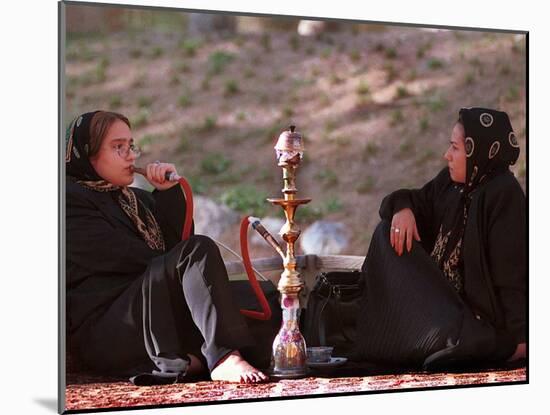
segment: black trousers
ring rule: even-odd
[[[75,335],[81,358],[88,367],[103,374],[134,375],[142,372],[171,377],[175,374],[184,375],[189,362],[186,355],[193,354],[201,359],[210,370],[223,357],[233,350],[252,348],[255,343],[244,319],[233,300],[226,270],[218,248],[210,238],[200,235],[195,235],[178,244],[167,253],[155,258],[145,272],[128,286],[126,290],[97,317],[83,325]]]
[[[489,322],[477,319],[465,301],[455,290],[420,243],[414,241],[411,253],[405,252],[400,257],[396,254],[389,241],[390,223],[383,220],[375,229],[363,268],[365,288],[363,293],[361,311],[358,316],[357,326],[358,336],[354,353],[354,359],[392,366],[438,370],[443,367],[466,367],[504,361],[515,350],[508,334],[496,330]]]

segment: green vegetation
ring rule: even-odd
[[[299,207],[296,212],[296,220],[300,222],[310,223],[323,218],[325,214],[322,207],[315,204],[314,200],[311,204],[305,205]]]
[[[510,86],[506,94],[505,99],[508,101],[516,101],[519,97],[520,95],[519,90],[515,85],[511,85],[513,86]]]
[[[173,75],[170,79],[169,84],[171,86],[176,86],[181,84],[179,77],[177,75]]]
[[[138,99],[138,106],[141,108],[148,108],[151,106],[152,102],[152,98],[150,97],[144,96],[140,96]]]
[[[388,47],[390,48],[386,48],[385,53],[386,58],[391,59],[395,59],[397,56],[397,52],[395,48],[393,47]]]
[[[368,95],[370,92],[370,88],[367,82],[363,80],[362,79],[356,89],[356,93],[361,96],[366,95]]]
[[[387,63],[384,65],[384,69],[386,73],[386,82],[389,83],[396,79],[398,74],[397,71],[392,63]]]
[[[324,206],[324,210],[327,214],[334,213],[335,213],[343,209],[343,205],[339,198],[337,196],[333,196],[331,197],[325,201]]]
[[[189,73],[191,72],[191,68],[187,62],[183,60],[179,60],[181,61],[176,62],[175,67],[176,73]]]
[[[328,168],[322,170],[315,175],[315,178],[320,181],[323,185],[324,186],[333,186],[337,185],[339,181],[338,178],[337,174],[332,170]]]
[[[430,50],[432,47],[432,43],[430,42],[428,42],[424,44],[417,47],[416,56],[419,60],[420,59],[424,57],[426,52]]]
[[[196,39],[187,39],[185,40],[180,42],[179,46],[182,50],[185,56],[192,57],[196,56],[198,50],[201,44],[200,40]]]
[[[122,100],[120,96],[118,95],[115,95],[111,96],[109,103],[110,108],[114,110],[119,109],[122,104]]]
[[[428,60],[427,65],[430,70],[435,70],[440,69],[444,66],[444,62],[436,58],[432,58]]]
[[[267,193],[259,192],[256,187],[248,185],[238,185],[224,192],[220,197],[221,202],[230,208],[242,213],[249,214],[254,216],[263,217],[267,211],[268,205],[266,198],[268,197]]]
[[[321,219],[329,214],[338,212],[342,210],[344,206],[338,197],[334,196],[329,198],[324,201],[319,205],[318,202],[314,201],[312,203],[299,207],[296,212],[296,220],[301,222],[310,223]]]
[[[428,109],[432,112],[437,112],[443,109],[447,106],[447,102],[443,96],[442,94],[437,93],[430,96],[427,101],[427,105]]]
[[[281,118],[286,119],[290,118],[294,115],[294,111],[292,107],[288,106],[285,106],[281,112]]]
[[[332,49],[329,47],[325,47],[321,52],[321,58],[323,59],[327,59],[331,56],[332,52]]]
[[[293,34],[289,39],[289,44],[294,51],[297,51],[300,47],[300,40],[298,36],[299,35]]]
[[[131,124],[133,128],[139,128],[147,124],[148,124],[150,117],[150,112],[149,110],[145,108],[141,108],[132,118],[131,116]]]
[[[366,194],[372,192],[375,186],[376,182],[375,178],[371,176],[367,176],[367,177],[359,182],[356,187],[356,191],[361,194]]]
[[[270,37],[269,33],[264,33],[261,38],[260,42],[265,52],[270,52],[272,48],[271,47],[271,35]]]
[[[253,78],[256,76],[256,72],[251,68],[247,68],[244,73],[244,77],[248,79]]]
[[[372,157],[376,156],[376,153],[377,155],[379,151],[379,147],[376,143],[372,142],[369,142],[365,147],[363,153],[363,160],[367,161],[369,159]]]
[[[336,121],[332,120],[328,120],[325,122],[324,129],[326,133],[331,133],[337,126],[337,125]]]
[[[399,147],[399,153],[402,155],[406,155],[411,152],[413,148],[413,144],[411,140],[406,140],[402,142]]]
[[[217,118],[214,116],[210,116],[210,115],[205,117],[202,126],[199,127],[199,131],[202,132],[206,132],[214,130],[217,126]]]
[[[232,79],[225,81],[224,90],[224,96],[227,97],[235,95],[239,93],[240,89],[237,81],[233,79]]]
[[[190,106],[192,101],[190,93],[187,91],[186,91],[180,95],[178,99],[178,103],[179,107],[184,108],[186,108]]]
[[[403,122],[404,121],[404,117],[402,111],[398,109],[397,109],[393,111],[392,111],[391,115],[390,124],[391,126],[395,126]]]
[[[200,87],[202,91],[206,91],[210,90],[210,78],[211,77],[207,76],[201,81],[201,83]]]
[[[206,194],[208,190],[208,185],[204,178],[200,174],[198,175],[187,175],[186,173],[186,178],[190,185],[194,194]]]
[[[350,52],[350,58],[352,62],[357,62],[361,59],[361,55],[359,51],[355,49]]]
[[[402,85],[397,88],[396,93],[397,98],[400,99],[410,96],[410,94],[406,87],[407,86]]]
[[[225,69],[235,58],[234,54],[223,51],[218,51],[211,53],[208,59],[208,68],[209,66],[208,73],[210,75],[217,75],[223,73]]]
[[[215,175],[223,173],[229,168],[232,163],[229,159],[225,158],[223,154],[215,152],[207,155],[201,161],[201,168],[202,172],[206,174]]]
[[[153,59],[161,57],[164,53],[164,49],[162,47],[158,46],[157,46],[152,49],[151,56]]]
[[[420,119],[419,126],[421,132],[425,132],[428,128],[429,126],[429,122],[427,118],[428,117],[424,117]]]
[[[177,149],[178,152],[182,153],[186,152],[191,148],[190,141],[186,132],[182,132],[179,138]]]
[[[509,65],[507,64],[503,64],[500,69],[500,73],[503,77],[504,76],[510,75],[511,71],[511,69]]]

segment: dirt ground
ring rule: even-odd
[[[282,186],[281,171],[277,166],[273,146],[280,132],[293,123],[302,134],[306,148],[305,158],[298,172],[298,196],[314,198],[309,206],[298,210],[297,220],[303,230],[315,219],[341,221],[351,229],[351,245],[345,254],[365,255],[372,232],[379,219],[378,208],[385,194],[402,187],[420,187],[444,166],[443,158],[454,122],[461,107],[476,106],[496,107],[509,113],[521,148],[520,159],[512,169],[525,191],[526,187],[526,49],[524,36],[505,33],[437,30],[386,26],[364,31],[344,30],[307,38],[298,36],[292,31],[272,31],[265,33],[244,33],[226,37],[214,34],[199,41],[177,33],[163,32],[119,33],[97,37],[68,37],[66,60],[66,120],[81,112],[97,109],[113,110],[128,115],[133,125],[134,136],[144,151],[140,164],[159,159],[176,164],[180,173],[190,179],[195,191],[217,200],[231,200],[231,191],[240,190],[251,203],[240,197],[242,214],[253,213],[283,216],[265,201],[265,210],[252,202],[267,197],[279,197]],[[221,240],[236,248],[238,230],[237,226]],[[256,249],[252,253],[253,257],[272,255],[271,249]]]

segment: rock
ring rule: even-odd
[[[261,223],[266,229],[281,245],[284,248],[286,245],[278,233],[281,228],[286,221],[281,218],[270,217],[266,217],[261,219]],[[251,231],[249,239],[250,244],[264,246],[269,246],[267,242],[263,238],[263,237],[250,226]]]
[[[338,255],[345,251],[349,243],[349,230],[343,223],[327,221],[316,221],[304,231],[299,240],[302,248],[305,254],[330,255]]]
[[[298,34],[302,36],[314,36],[319,34],[325,31],[326,23],[322,21],[304,20],[300,20],[297,30]]]
[[[215,239],[219,238],[228,228],[240,221],[240,215],[236,212],[225,206],[219,205],[211,199],[201,196],[194,196],[194,211],[195,233],[198,234],[203,234]]]
[[[199,13],[192,13],[189,17],[189,34],[192,36],[202,36],[210,34],[214,32],[222,32],[227,34],[236,32],[236,18],[230,15]]]

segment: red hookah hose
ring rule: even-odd
[[[253,272],[248,247],[247,233],[249,224],[248,215],[242,219],[240,230],[240,240],[241,252],[243,259],[243,263],[250,283],[262,310],[262,312],[240,309],[242,314],[248,317],[259,320],[268,320],[271,318],[272,312],[265,296]]]
[[[247,232],[249,223],[247,215],[241,223],[240,232],[240,239],[241,251],[243,259],[243,263],[250,283],[263,312],[241,309],[240,311],[244,316],[259,320],[270,320],[272,313],[270,307],[264,294],[253,272],[250,258],[248,248]],[[182,234],[182,240],[187,240],[190,235],[194,210],[192,190],[188,182],[181,176],[178,181],[182,187],[186,201],[186,210]]]
[[[188,182],[181,176],[178,181],[181,186],[183,190],[186,202],[186,209],[183,228],[182,231],[182,240],[187,240],[190,235],[192,224],[194,207],[193,202],[192,190]]]

